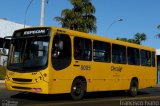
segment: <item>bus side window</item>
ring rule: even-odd
[[[155,67],[155,52],[152,52],[152,67]]]
[[[141,65],[144,66],[151,66],[151,52],[145,50],[141,50]]]
[[[131,65],[139,65],[140,64],[140,60],[139,49],[134,48],[130,47],[127,48],[128,64]]]
[[[92,51],[91,53],[92,48],[92,44],[90,39],[81,38],[79,37],[75,37],[74,40],[74,58],[77,60],[84,60],[91,61],[92,57],[91,59],[92,55]]]
[[[112,44],[112,62],[115,63],[122,64],[126,64],[126,47],[124,46],[118,45],[116,44]]]
[[[109,43],[98,41],[93,41],[93,57],[94,61],[99,62],[110,62],[111,59],[111,55],[110,51],[111,49],[111,45]]]
[[[150,66],[151,66],[151,52],[148,51],[147,54],[147,65]]]

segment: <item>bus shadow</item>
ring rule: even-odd
[[[71,98],[69,94],[41,94],[31,93],[27,93],[21,92],[23,93],[19,93],[15,95],[12,95],[11,98],[20,99],[34,100],[43,101],[56,101],[67,100],[71,100]]]
[[[21,92],[23,93],[19,93],[15,95],[12,95],[11,98],[20,99],[34,100],[41,101],[60,101],[64,100],[66,101],[71,100],[70,94],[43,94],[29,93],[25,93]],[[124,91],[106,91],[104,92],[97,92],[87,93],[84,98],[85,99],[89,100],[90,99],[94,99],[109,98],[120,98],[129,97],[128,93]],[[144,96],[150,94],[145,92],[139,91],[138,94],[138,96],[142,96],[142,95]]]
[[[90,99],[101,98],[119,98],[130,97],[132,96],[129,96],[128,92],[124,91],[106,91],[102,92],[97,92],[87,93],[86,99]],[[138,94],[138,96],[142,96],[143,95],[144,96],[150,94],[146,92],[139,91]]]

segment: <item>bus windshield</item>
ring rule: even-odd
[[[11,43],[9,55],[7,68],[8,68],[14,71],[14,70],[17,71],[29,70],[34,71],[36,69],[40,69],[44,67],[46,67],[47,63],[49,41],[49,36],[34,36],[36,37],[31,36],[33,37],[16,38],[11,40]]]

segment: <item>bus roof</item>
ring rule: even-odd
[[[50,28],[55,31],[58,32],[64,33],[69,35],[72,36],[76,36],[80,37],[87,38],[94,40],[102,41],[114,44],[123,45],[129,47],[137,48],[146,50],[155,51],[156,51],[155,48],[150,47],[137,44],[127,42],[113,39],[105,37],[100,36],[98,35],[86,33],[72,30],[67,29],[63,28],[59,28],[54,26],[47,26],[45,27],[31,27],[25,28],[25,29],[36,28]],[[24,29],[20,29],[20,30],[24,30]],[[18,31],[17,29],[16,31]]]

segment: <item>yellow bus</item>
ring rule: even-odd
[[[17,30],[16,30],[11,37],[5,37],[10,38],[11,42],[9,52],[7,68],[5,82],[8,90],[12,90],[45,94],[55,94],[70,93],[73,100],[79,100],[83,98],[86,92],[110,91],[119,90],[124,90],[129,91],[131,96],[136,96],[139,88],[140,89],[148,87],[155,86],[157,82],[157,66],[155,52],[156,49],[140,45],[115,40],[94,35],[66,29],[54,27],[35,27]]]

